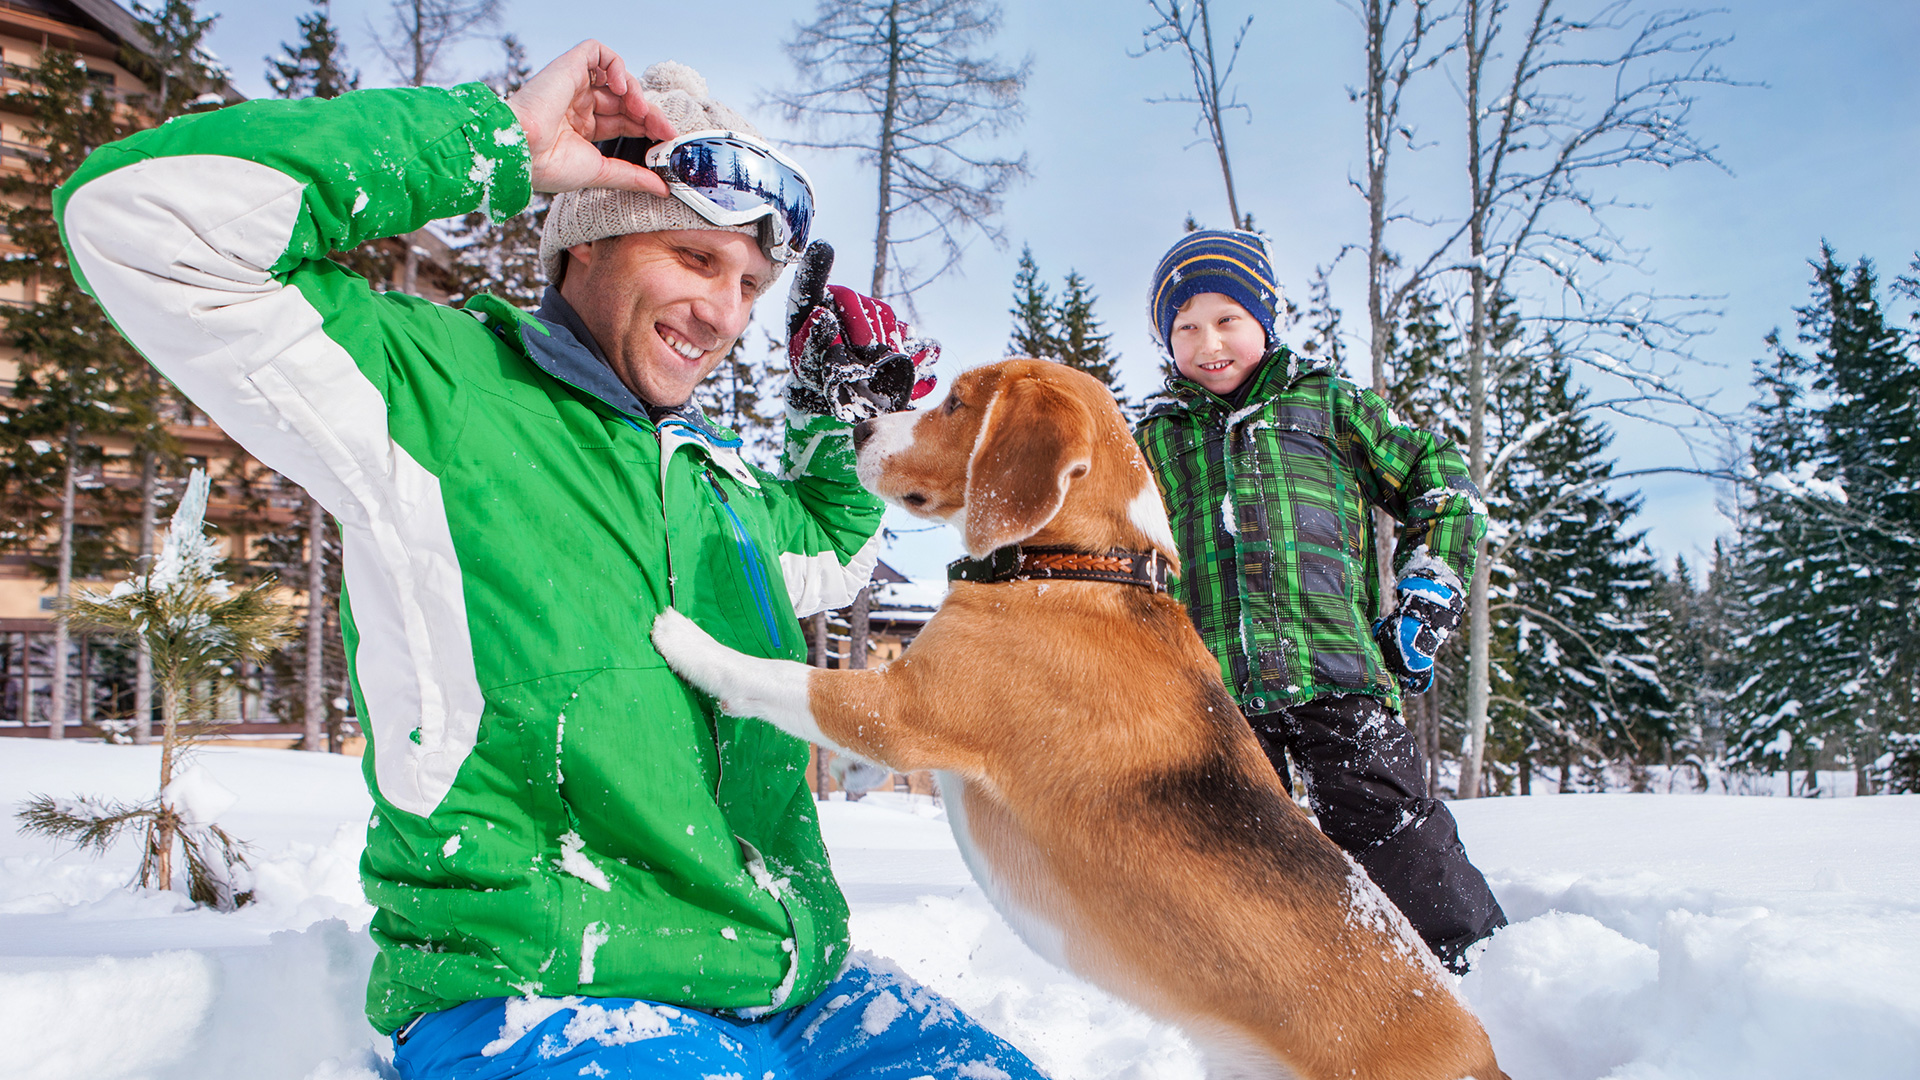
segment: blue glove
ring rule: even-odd
[[[1397,605],[1373,624],[1372,633],[1387,666],[1399,679],[1403,689],[1413,695],[1424,693],[1433,686],[1435,657],[1448,636],[1460,623],[1465,600],[1457,590],[1437,580],[1429,571],[1416,570],[1402,577],[1396,584]]]

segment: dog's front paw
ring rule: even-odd
[[[690,685],[716,699],[723,713],[766,720],[796,736],[820,743],[824,740],[811,715],[808,698],[809,667],[794,662],[752,656],[723,645],[682,613],[668,608],[656,618],[650,638],[666,663]]]
[[[656,649],[671,668],[694,687],[717,697],[722,695],[727,671],[744,656],[721,644],[691,619],[674,609],[668,608],[657,617],[652,628],[651,639]]]

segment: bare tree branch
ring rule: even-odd
[[[975,145],[1016,129],[1024,118],[1020,99],[1032,66],[1029,59],[1014,69],[972,54],[999,31],[1000,8],[984,0],[824,0],[814,22],[797,28],[786,48],[800,75],[799,87],[772,97],[791,120],[809,122],[817,138],[797,143],[814,149],[852,150],[877,167],[877,205],[872,294],[911,300],[913,293],[958,265],[970,234],[978,233],[999,247],[1005,241],[997,219],[1006,190],[1028,174],[1025,154],[1016,159],[982,152]],[[940,253],[931,272],[905,263],[901,255],[932,240]]]
[[[501,0],[391,0],[388,29],[383,33],[369,26],[376,47],[403,85],[419,87],[433,84],[439,74],[443,52],[485,28],[496,25],[500,18]]]
[[[1216,149],[1224,182],[1233,228],[1252,229],[1252,214],[1242,215],[1237,198],[1224,129],[1224,116],[1237,109],[1250,117],[1250,111],[1229,85],[1234,67],[1254,17],[1250,15],[1239,25],[1223,65],[1214,44],[1208,0],[1188,0],[1184,10],[1181,0],[1146,0],[1157,21],[1142,31],[1144,46],[1135,58],[1157,51],[1177,51],[1186,59],[1194,89],[1192,96],[1167,96],[1146,99],[1150,102],[1197,105],[1199,113],[1194,125]]]

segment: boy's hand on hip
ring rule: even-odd
[[[666,141],[678,134],[662,112],[644,98],[639,84],[616,53],[597,41],[587,39],[547,65],[507,100],[527,138],[534,191],[553,193],[588,188],[644,191],[664,197],[669,194],[665,182],[649,169],[601,155],[593,143],[626,135]]]
[[[1460,624],[1464,601],[1459,591],[1438,581],[1430,573],[1415,571],[1404,576],[1396,583],[1396,606],[1372,625],[1372,633],[1387,666],[1399,679],[1403,689],[1410,694],[1422,694],[1433,686],[1435,657],[1449,635]]]

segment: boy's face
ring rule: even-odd
[[[1257,368],[1266,351],[1265,331],[1259,322],[1239,304],[1221,293],[1205,293],[1194,296],[1179,310],[1173,324],[1170,343],[1178,371],[1214,394],[1224,396],[1236,391]]]

